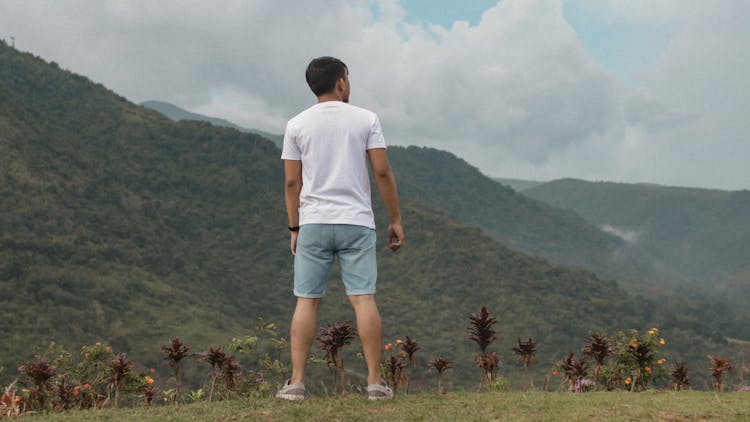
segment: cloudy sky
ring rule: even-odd
[[[0,39],[14,37],[18,49],[31,52],[102,83],[135,102],[153,99],[168,101],[195,112],[222,117],[242,125],[281,134],[286,120],[314,102],[304,80],[304,69],[312,56],[335,55],[346,61],[351,71],[352,103],[378,112],[389,144],[429,146],[449,150],[491,176],[546,180],[562,177],[750,190],[750,24],[750,1],[740,0],[473,0],[467,3],[448,0],[212,0],[112,0],[0,0]]]

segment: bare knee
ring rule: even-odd
[[[375,298],[374,294],[367,294],[365,295],[352,295],[348,296],[350,302],[354,308],[362,305],[375,304]]]
[[[316,310],[320,304],[322,299],[320,298],[311,298],[297,297],[297,307],[300,308],[312,309]]]

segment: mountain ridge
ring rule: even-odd
[[[280,148],[283,142],[283,135],[269,133],[258,129],[248,128],[241,126],[222,118],[212,117],[188,111],[173,104],[167,102],[154,100],[150,100],[139,103],[139,105],[159,112],[171,119],[176,121],[185,120],[205,121],[214,125],[232,128],[241,132],[257,134],[273,142],[276,146]]]

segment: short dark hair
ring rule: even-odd
[[[313,59],[309,64],[306,71],[306,80],[313,93],[317,96],[333,92],[337,81],[341,78],[345,77],[347,68],[345,64],[340,60],[336,58],[328,56],[324,56]]]

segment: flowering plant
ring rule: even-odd
[[[623,388],[633,390],[645,390],[649,384],[666,376],[664,365],[667,359],[659,356],[659,351],[662,346],[666,345],[666,341],[660,336],[658,328],[653,328],[642,334],[637,330],[632,330],[628,333],[620,332],[614,336],[613,359],[612,367],[602,373],[602,380],[608,384],[609,388]]]

